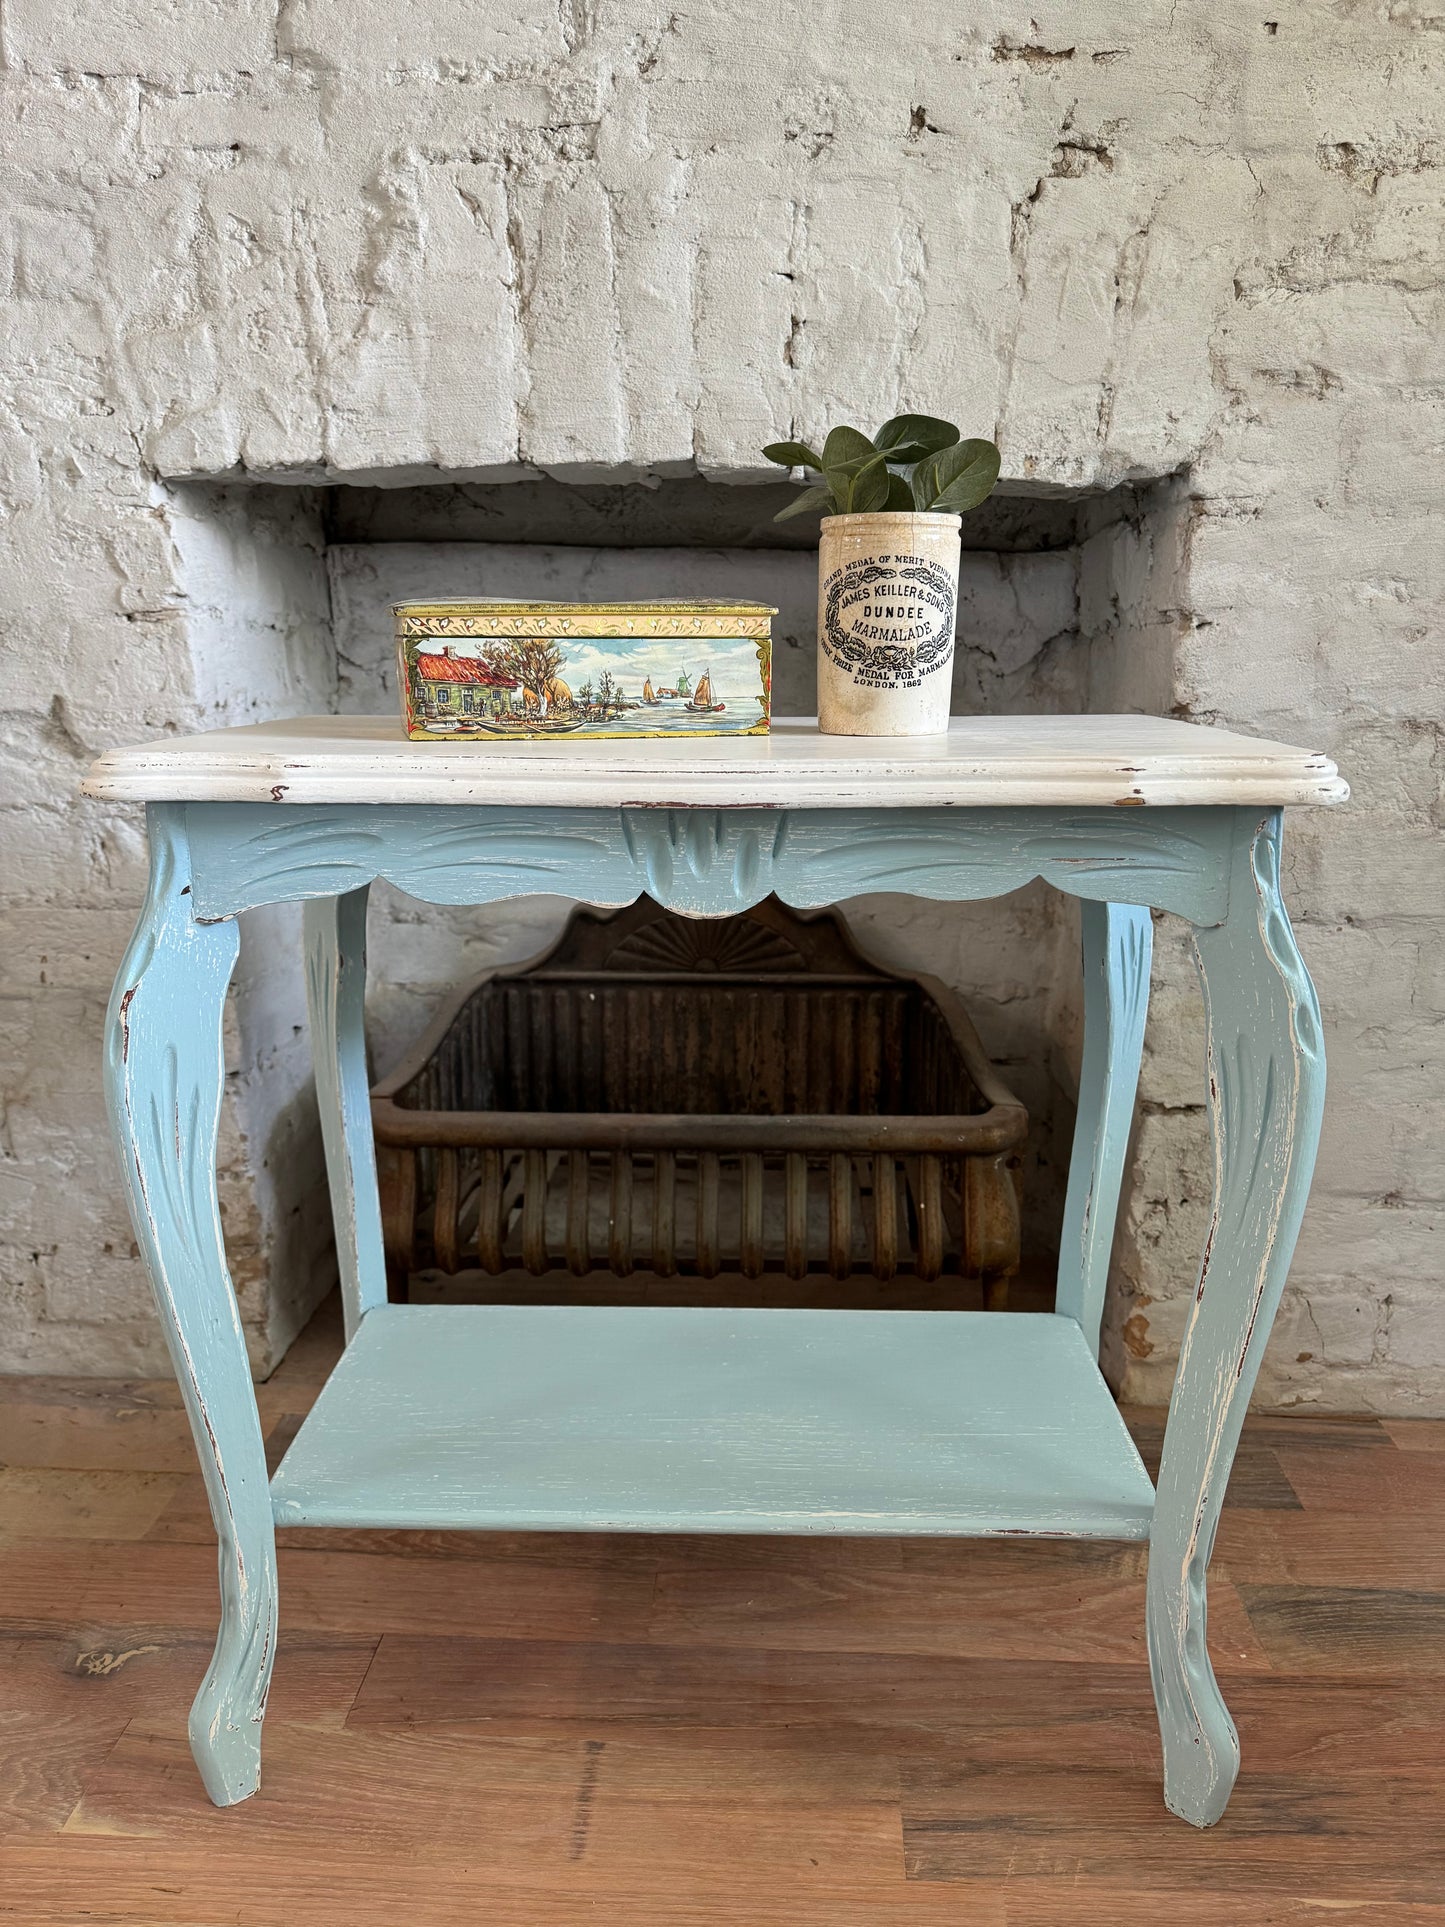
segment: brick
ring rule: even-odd
[[[468,0],[421,0],[396,16],[358,11],[348,0],[294,0],[282,10],[277,43],[282,54],[311,61],[334,73],[381,69],[432,76],[489,74],[529,63],[540,65],[561,56],[565,47],[560,10],[549,0],[527,0],[502,10],[479,9]]]
[[[274,60],[275,0],[100,0],[74,12],[51,5],[48,0],[6,0],[4,37],[7,62],[39,75],[132,76],[165,83],[207,75],[265,72]]]

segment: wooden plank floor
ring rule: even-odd
[[[1164,1813],[1142,1631],[1143,1548],[1097,1545],[290,1532],[282,1535],[282,1632],[259,1797],[223,1814],[207,1804],[185,1746],[185,1713],[209,1654],[217,1606],[213,1541],[182,1411],[170,1383],[0,1380],[0,1919],[35,1927],[451,1927],[600,1923],[605,1927],[1120,1926],[1268,1927],[1275,1922],[1445,1923],[1445,1425],[1296,1418],[1250,1424],[1213,1568],[1211,1646],[1243,1739],[1245,1768],[1225,1822],[1200,1835]],[[336,1354],[335,1321],[322,1317],[260,1394],[271,1449],[280,1452]],[[1158,1417],[1141,1414],[1135,1430],[1147,1457],[1158,1448]]]

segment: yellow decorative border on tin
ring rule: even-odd
[[[770,733],[770,719],[764,719],[743,729],[724,731],[714,729],[605,731],[600,729],[590,731],[587,735],[543,737],[540,732],[517,731],[470,737],[447,732],[434,732],[417,725],[408,726],[408,741],[447,742],[454,748],[474,749],[484,753],[490,747],[501,743],[546,741],[549,745],[565,752],[569,746],[585,747],[588,743],[607,741],[717,740],[764,736]]]
[[[572,615],[523,614],[491,615],[441,615],[407,610],[397,612],[398,634],[409,637],[512,638],[531,635],[552,638],[712,638],[767,637],[770,632],[771,610],[758,615],[686,614],[636,616],[613,612]]]

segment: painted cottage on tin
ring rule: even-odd
[[[519,687],[518,680],[477,657],[458,655],[454,647],[446,644],[440,653],[418,653],[415,660],[415,689],[422,717],[432,723],[468,717],[509,718],[513,713],[515,695]]]

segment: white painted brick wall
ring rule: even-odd
[[[1349,813],[1293,826],[1287,868],[1303,947],[1319,978],[1335,1066],[1315,1194],[1264,1393],[1276,1401],[1442,1410],[1440,1089],[1445,1088],[1441,746],[1445,566],[1437,494],[1444,421],[1445,37],[1429,0],[1382,8],[1179,6],[1175,0],[946,7],[848,0],[833,9],[552,4],[489,8],[442,0],[379,11],[356,0],[7,0],[3,15],[0,325],[7,346],[0,462],[5,693],[0,720],[0,965],[4,1002],[0,1177],[4,1360],[23,1369],[142,1370],[162,1359],[120,1212],[99,1115],[99,1017],[143,868],[136,815],[76,800],[85,757],[107,744],[325,701],[328,671],[299,527],[284,565],[255,505],[253,606],[205,606],[169,478],[377,479],[690,472],[755,477],[759,442],[845,413],[871,422],[901,403],[956,409],[969,430],[997,432],[1015,481],[1069,486],[1181,475],[1178,524],[1100,535],[1079,566],[1089,697],[1305,738],[1339,757],[1356,787]],[[1131,1396],[1163,1388],[1193,1263],[1204,1169],[1187,965],[1165,941],[1110,1340]],[[260,987],[238,1019],[223,1190],[258,1364],[273,1359],[301,1305],[265,1290],[315,1234],[267,1184],[264,1144],[300,1091],[300,1051]]]

